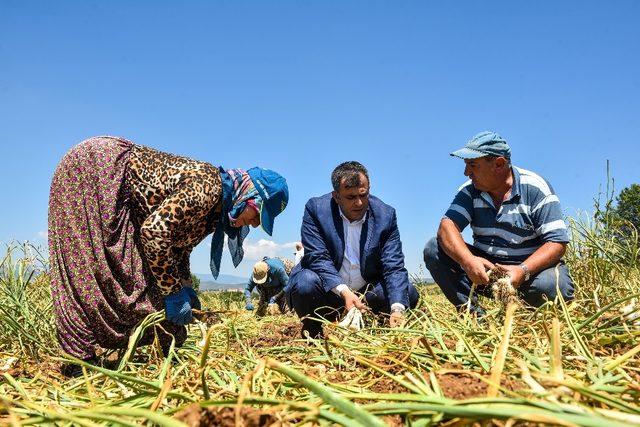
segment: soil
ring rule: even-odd
[[[356,373],[348,371],[328,371],[318,380],[325,381],[331,384],[341,384],[350,383],[353,379],[353,378]]]
[[[371,391],[378,393],[405,393],[410,392],[406,388],[390,378],[384,377],[379,380],[374,384],[370,387]]]
[[[418,345],[427,350],[427,343],[434,351],[441,350],[441,346],[440,342],[434,339],[421,338]],[[457,344],[457,340],[445,337],[443,337],[443,341],[446,348],[446,350],[455,350]]]
[[[46,358],[39,363],[31,359],[20,360],[16,362],[7,370],[0,370],[0,375],[7,373],[16,378],[20,378],[29,379],[34,378],[37,374],[48,378],[58,378],[66,381],[67,379],[62,377],[61,370],[64,364],[63,362],[55,361]],[[117,357],[117,353],[113,353],[107,358],[101,358],[100,366],[109,369],[115,369],[117,366],[119,361]]]
[[[487,393],[488,384],[476,375],[471,373],[457,372],[449,372],[445,371],[436,373],[436,377],[445,397],[458,400],[462,400],[480,397],[485,397]],[[510,378],[503,378],[501,382],[501,386],[509,390],[516,390],[522,387],[518,381]]]
[[[279,325],[271,324],[264,324],[261,329],[259,336],[248,339],[247,344],[252,347],[275,347],[289,344],[292,340],[301,338],[301,324],[298,322]]]
[[[403,419],[400,415],[388,415],[390,416],[386,416],[382,417],[383,420],[388,426],[393,427],[404,427],[405,423]]]
[[[7,371],[0,371],[0,374],[7,373],[15,378],[22,378],[29,379],[33,378],[38,374],[43,374],[48,377],[60,376],[60,371],[61,363],[47,360],[45,360],[40,363],[33,361],[29,363],[25,363],[22,361],[18,361],[11,366]]]
[[[221,322],[221,314],[218,312],[205,310],[201,310],[193,309],[193,314],[195,318],[204,323],[208,325],[212,325]]]
[[[178,420],[186,424],[191,427],[206,427],[210,426],[231,427],[235,427],[236,423],[236,416],[235,409],[230,407],[216,408],[202,408],[196,403],[188,406],[174,416]],[[266,427],[281,424],[274,415],[266,411],[249,407],[242,407],[240,411],[241,425],[248,427]]]
[[[488,385],[477,377],[473,375],[448,373],[442,374],[438,373],[436,376],[440,387],[446,397],[461,400],[482,396],[486,396]]]
[[[399,364],[395,361],[380,357],[381,358],[375,358],[371,360],[375,365],[389,373],[393,375],[401,375],[407,370],[403,366]],[[396,353],[390,353],[397,359],[402,359],[404,355]],[[357,363],[365,369],[370,369],[368,366]]]
[[[528,422],[511,420],[507,421],[494,419],[489,419],[481,421],[477,421],[461,418],[456,418],[438,425],[445,427],[504,427],[508,426],[517,427],[549,427],[550,424]]]

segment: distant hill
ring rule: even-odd
[[[212,274],[195,274],[201,281],[200,288],[203,290],[214,290],[237,289],[243,289],[248,281],[248,277],[244,277],[225,274],[220,274],[217,280],[214,280]],[[410,277],[412,283],[431,285],[435,284],[431,277]]]
[[[430,277],[411,277],[410,275],[410,281],[415,284],[431,285],[435,285],[435,281]]]
[[[248,277],[243,277],[225,274],[220,274],[216,281],[211,274],[194,274],[201,280],[200,289],[203,290],[236,289],[244,288],[248,280]]]

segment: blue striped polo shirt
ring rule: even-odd
[[[569,239],[559,200],[550,184],[544,179],[533,172],[512,166],[513,182],[510,199],[504,201],[497,211],[488,192],[482,192],[476,189],[470,180],[461,186],[445,216],[454,222],[461,231],[470,223],[473,234],[473,246],[490,256],[514,262],[522,262],[546,242],[568,243]]]

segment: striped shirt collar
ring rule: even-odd
[[[510,199],[512,199],[516,197],[521,195],[520,174],[516,167],[511,166],[512,175],[513,177],[513,181],[511,191],[511,195]]]
[[[460,187],[445,216],[453,221],[460,231],[471,225],[473,234],[474,246],[489,256],[504,258],[514,262],[521,262],[533,253],[545,242],[554,242],[565,243],[569,241],[567,230],[559,200],[548,183],[540,176],[532,172],[512,166],[512,195],[496,210],[488,194],[477,190],[469,180]]]

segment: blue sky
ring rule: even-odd
[[[373,193],[396,208],[408,270],[419,273],[422,246],[437,230],[438,221],[464,178],[462,162],[447,155],[480,130],[497,130],[511,143],[514,164],[540,173],[552,183],[568,216],[589,208],[605,178],[605,161],[609,158],[618,189],[639,181],[637,148],[640,127],[640,1],[502,2],[476,1],[438,2],[416,1],[204,1],[166,2],[0,0],[0,199],[3,203],[0,242],[16,239],[46,243],[48,190],[54,167],[67,150],[85,138],[100,134],[120,135],[144,145],[229,167],[261,166],[277,170],[288,179],[291,197],[287,210],[277,219],[273,239],[256,229],[249,236],[247,259],[234,271],[225,252],[222,273],[245,275],[260,254],[290,254],[290,243],[298,239],[304,204],[309,197],[330,192],[330,172],[340,161],[358,159],[370,169]],[[208,237],[192,254],[192,271],[208,273]]]

